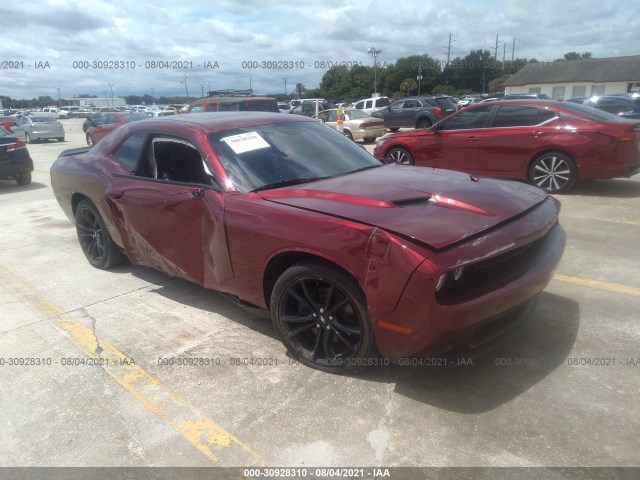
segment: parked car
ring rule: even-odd
[[[150,118],[147,113],[135,112],[129,112],[115,113],[111,113],[103,114],[92,122],[92,125],[87,128],[86,133],[86,144],[92,146],[98,142],[110,132],[121,125],[130,122],[148,119]]]
[[[484,97],[480,95],[465,95],[464,97],[460,98],[456,104],[456,107],[458,110],[463,108],[472,104],[479,103],[483,101]]]
[[[44,107],[39,113],[47,115],[54,118],[59,118],[59,109],[56,107]]]
[[[197,100],[191,103],[185,111],[188,113],[227,111],[249,111],[280,112],[276,98],[257,96],[253,96],[253,91],[249,89],[247,90],[232,90],[210,91],[208,97]]]
[[[402,132],[386,136],[378,140],[374,152],[376,158],[390,158],[399,163],[454,169],[471,173],[525,180],[549,192],[558,193],[570,189],[578,180],[629,177],[640,171],[640,123],[622,119],[590,107],[571,103],[546,100],[508,100],[470,106],[443,120],[430,129]]]
[[[14,116],[8,115],[6,116],[0,116],[0,127],[4,128],[7,132],[11,132],[12,131],[12,127],[18,122],[18,118]]]
[[[289,112],[291,109],[292,108],[289,102],[278,102],[278,108],[281,113],[289,113]]]
[[[37,113],[30,115],[21,117],[17,123],[13,127],[13,134],[17,137],[23,139],[28,143],[44,140],[55,139],[63,143],[65,139],[64,127],[61,122],[46,114]]]
[[[375,111],[380,110],[389,106],[391,102],[388,97],[380,96],[365,99],[354,102],[353,107],[364,111],[369,114],[373,113]]]
[[[384,125],[392,131],[396,131],[400,128],[427,128],[434,124],[442,118],[456,111],[456,106],[448,96],[438,96],[434,97],[407,97],[397,101],[387,107],[376,111],[371,114],[374,117],[383,119]]]
[[[98,118],[105,114],[98,112],[94,112],[87,116],[87,117],[83,123],[82,127],[84,132],[86,133],[89,127],[94,126],[95,126],[96,123]]]
[[[292,108],[289,113],[303,116],[312,117],[316,115],[316,113],[325,110],[333,109],[337,108],[335,104],[325,100],[305,100],[298,105]]]
[[[626,96],[608,95],[606,96],[597,96],[586,98],[579,98],[567,100],[571,102],[579,103],[599,109],[612,114],[617,115],[623,118],[634,119],[640,119],[640,99],[635,99],[631,96]]]
[[[31,173],[34,169],[33,161],[30,156],[25,142],[0,127],[0,179],[14,180],[20,185],[27,185],[31,183]]]
[[[372,142],[377,138],[386,134],[387,131],[382,120],[372,117],[362,110],[351,108],[345,108],[344,115],[343,134],[353,140],[364,140],[364,142]],[[318,119],[337,130],[337,109],[331,109],[320,112],[317,116]]]
[[[75,223],[80,246],[90,264],[103,270],[115,266],[125,254],[133,265],[144,265],[222,292],[238,303],[270,313],[276,332],[290,353],[303,364],[329,372],[377,363],[378,353],[390,358],[471,354],[499,342],[526,318],[561,257],[566,237],[558,222],[559,203],[540,189],[495,179],[472,180],[466,174],[381,163],[356,144],[316,120],[301,116],[252,112],[181,115],[125,124],[90,149],[63,151],[50,170],[53,193],[68,218]]]

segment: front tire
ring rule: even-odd
[[[333,266],[317,261],[303,261],[291,267],[282,274],[275,284],[271,297],[271,315],[276,332],[287,349],[297,360],[313,368],[330,372],[357,370],[376,362],[371,361],[376,352],[375,342],[366,304],[365,296],[355,281],[345,273]]]
[[[82,250],[90,264],[95,267],[101,269],[108,269],[120,263],[123,257],[121,252],[113,241],[104,222],[99,213],[93,204],[87,200],[81,200],[77,206],[75,215],[77,235]]]
[[[395,163],[405,165],[414,165],[415,163],[414,159],[410,152],[403,148],[399,147],[395,147],[388,152],[385,157],[390,159],[394,161]]]
[[[538,156],[532,162],[529,168],[528,179],[530,183],[550,193],[563,193],[570,189],[576,182],[578,178],[578,173],[577,168],[573,160],[566,154],[559,152],[549,152]]]

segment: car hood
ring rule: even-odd
[[[364,171],[309,183],[300,186],[261,191],[259,195],[266,200],[375,226],[427,245],[434,249],[442,249],[508,221],[535,207],[547,199],[547,193],[537,188],[517,182],[474,177],[463,173],[446,170],[392,164]]]

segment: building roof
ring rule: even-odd
[[[503,86],[517,86],[533,84],[566,83],[583,82],[594,83],[617,82],[640,82],[640,55],[630,56],[594,59],[551,62],[530,63],[506,80]]]

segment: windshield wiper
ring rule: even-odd
[[[285,180],[264,185],[251,190],[251,192],[256,192],[271,189],[283,187],[293,185],[310,182],[327,178],[330,177],[316,177],[314,178],[300,178]]]
[[[369,166],[362,167],[352,171],[348,172],[349,174],[358,172],[373,168],[377,168],[385,165],[381,163],[382,164],[367,165]]]

